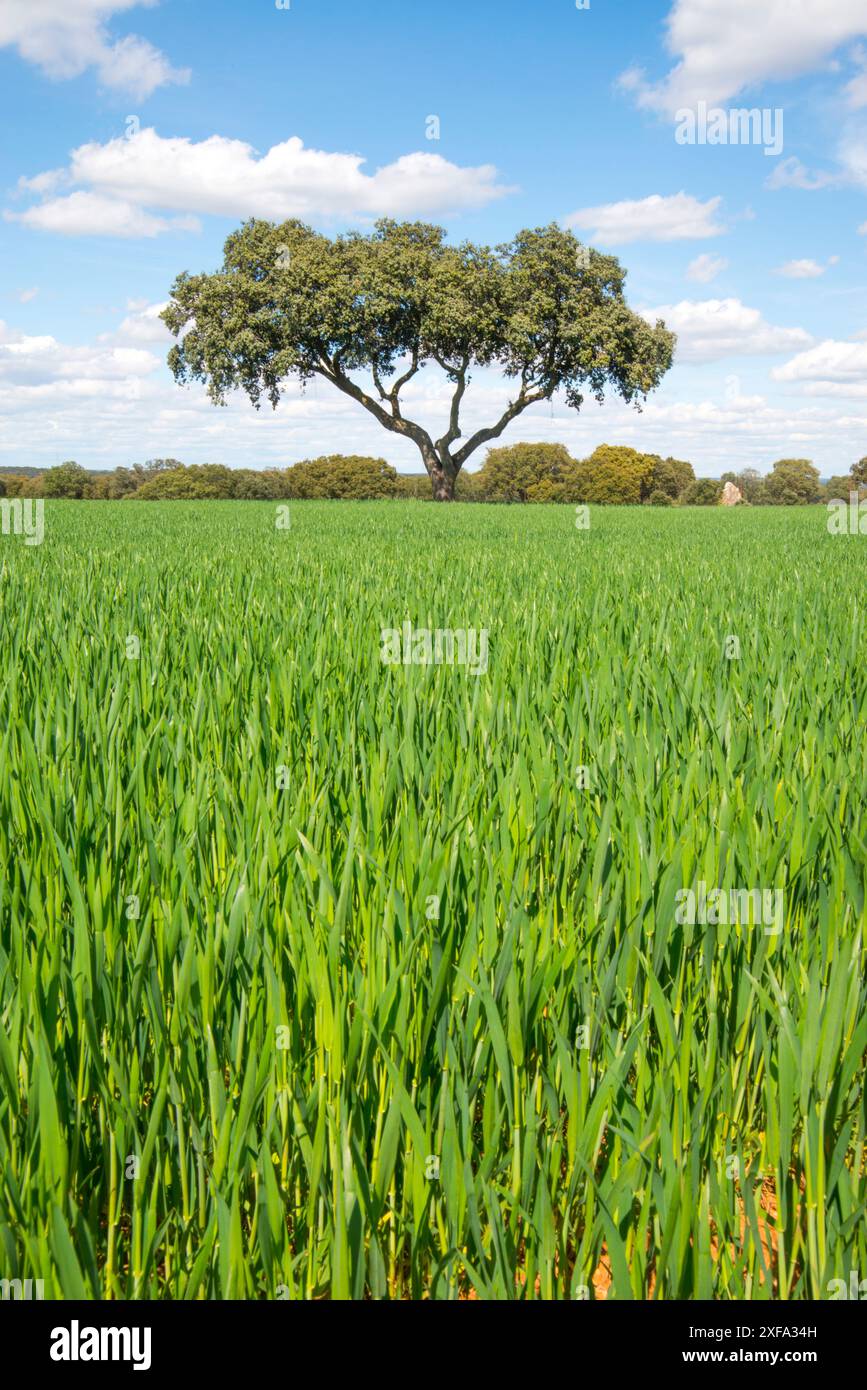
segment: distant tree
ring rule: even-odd
[[[651,495],[656,492],[660,492],[672,499],[677,497],[685,485],[674,465],[674,461],[669,458],[664,459],[653,456],[654,460],[652,472],[648,484]]]
[[[586,391],[601,401],[607,388],[636,404],[658,385],[671,364],[675,339],[660,321],[654,327],[628,308],[624,295],[625,273],[615,258],[584,249],[572,233],[556,225],[519,232],[511,243],[494,248],[469,244],[449,245],[441,227],[383,219],[369,235],[352,233],[331,239],[292,219],[280,225],[250,220],[226,240],[222,269],[213,274],[179,275],[163,319],[179,340],[168,359],[177,382],[204,381],[213,402],[222,403],[231,389],[243,388],[256,408],[264,397],[276,408],[289,377],[305,382],[319,376],[362,406],[383,428],[417,445],[436,500],[452,500],[459,471],[478,448],[498,438],[521,412],[563,390],[568,407],[579,410]],[[437,439],[404,414],[400,392],[429,363],[442,368],[453,389],[446,429]],[[517,385],[511,400],[494,423],[474,431],[464,443],[460,416],[472,369],[497,367]]]
[[[90,477],[84,468],[74,461],[67,461],[47,471],[40,480],[41,495],[47,498],[73,498],[80,499],[88,495],[90,484]]]
[[[2,479],[6,495],[10,497],[15,497],[23,495],[22,490],[30,480],[27,476],[15,474],[5,474]]]
[[[687,487],[680,499],[683,505],[694,506],[714,506],[718,504],[722,495],[723,486],[720,481],[709,478],[698,478]]]
[[[689,462],[670,457],[668,457],[663,462],[669,465],[673,470],[678,482],[678,491],[677,496],[680,496],[695,478],[694,470],[692,466]]]
[[[397,496],[403,498],[410,498],[420,500],[429,500],[431,495],[431,485],[427,474],[397,474]],[[466,478],[477,475],[466,474],[462,472],[459,479],[463,482]]]
[[[263,471],[248,469],[232,470],[231,483],[233,497],[240,500],[275,500],[288,495],[288,491],[280,474],[273,470]]]
[[[577,501],[605,505],[636,505],[647,499],[653,489],[654,470],[658,461],[654,456],[643,454],[629,447],[601,445],[578,468],[579,483]]]
[[[851,476],[859,486],[867,486],[867,455],[851,466],[850,472]]]
[[[479,495],[488,502],[522,502],[544,500],[557,500],[562,483],[576,466],[565,445],[554,443],[517,443],[513,445],[489,450],[484,463],[476,476]]]
[[[861,486],[851,472],[846,475],[835,475],[830,478],[825,487],[825,500],[841,500],[848,502],[851,492],[859,492]]]
[[[654,506],[669,507],[673,505],[673,499],[671,494],[661,489],[656,489],[650,495],[648,502],[649,505]]]
[[[769,498],[774,505],[794,505],[815,503],[822,499],[822,491],[818,471],[808,459],[783,459],[775,462],[771,473],[765,480],[765,487]]]
[[[765,485],[763,477],[755,468],[746,468],[731,475],[727,474],[723,475],[722,482],[732,479],[741,492],[744,501],[755,505],[763,498]]]
[[[232,497],[232,470],[222,465],[209,464],[186,466],[180,465],[172,469],[156,470],[151,478],[140,486],[134,495],[137,500],[208,500],[228,499]]]
[[[384,459],[359,456],[332,455],[299,462],[287,470],[288,496],[296,498],[371,499],[398,496],[397,473]]]
[[[474,472],[462,470],[455,481],[455,500],[464,502],[483,501],[479,480],[480,469]],[[431,491],[429,483],[423,494],[427,500],[431,500]]]

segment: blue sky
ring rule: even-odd
[[[0,463],[46,465],[70,458],[97,469],[168,454],[188,461],[271,467],[323,452],[373,452],[414,471],[419,457],[322,382],[302,393],[291,385],[277,412],[255,412],[243,396],[216,410],[198,389],[177,389],[163,363],[169,340],[157,316],[178,271],[217,268],[224,238],[245,216],[300,217],[326,232],[371,225],[377,216],[421,217],[444,224],[455,239],[506,241],[521,227],[560,221],[626,265],[629,302],[652,317],[660,312],[680,336],[675,366],[640,415],[614,400],[573,413],[559,400],[526,412],[503,438],[561,440],[579,457],[604,439],[690,459],[700,475],[751,465],[766,470],[778,456],[809,456],[825,474],[844,471],[867,450],[867,4],[853,0],[594,0],[580,10],[572,0],[370,1],[294,0],[285,11],[269,0],[1,0],[0,22]],[[675,137],[701,105],[731,133],[732,109],[767,113],[761,142],[684,143]],[[468,425],[491,423],[509,399],[509,385],[492,372],[478,372],[468,397]],[[448,384],[428,371],[407,396],[407,411],[433,427],[443,418]]]

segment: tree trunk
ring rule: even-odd
[[[454,500],[454,479],[449,477],[444,471],[440,470],[432,475],[433,499],[436,501],[444,501],[448,502]]]
[[[439,454],[425,451],[423,455],[424,462],[432,483],[433,501],[449,502],[454,500],[455,490],[455,483],[457,472],[447,459],[442,458]]]

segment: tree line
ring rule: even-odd
[[[867,457],[852,465],[849,474],[821,483],[819,472],[808,459],[780,459],[766,476],[751,468],[724,473],[720,479],[696,477],[690,462],[637,451],[631,447],[600,445],[587,459],[574,459],[563,444],[521,443],[489,450],[483,465],[476,473],[461,472],[456,479],[455,500],[497,503],[544,503],[666,506],[719,504],[726,481],[736,484],[746,505],[808,505],[867,490]],[[72,460],[35,475],[0,474],[0,496],[94,500],[202,500],[401,499],[431,500],[431,489],[427,474],[401,475],[383,459],[356,455],[330,455],[302,461],[283,469],[234,469],[220,464],[186,465],[173,458],[161,458],[107,472],[90,472]]]

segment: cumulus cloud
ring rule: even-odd
[[[197,219],[186,217],[168,219],[153,215],[131,202],[83,191],[77,191],[67,196],[47,200],[20,213],[5,211],[4,218],[39,230],[66,235],[90,235],[123,238],[151,238],[169,230],[196,231],[201,227]]]
[[[826,267],[820,265],[813,259],[800,259],[791,261],[777,268],[776,273],[784,277],[794,279],[806,279],[819,278],[825,274]]]
[[[686,274],[687,278],[693,281],[701,283],[710,283],[721,273],[728,268],[729,262],[724,258],[706,254],[702,254],[689,263]]]
[[[173,69],[167,57],[146,40],[134,35],[114,39],[106,25],[112,17],[133,9],[152,5],[156,0],[3,0],[0,10],[0,48],[13,46],[24,60],[35,65],[51,79],[70,79],[94,68],[105,87],[144,99],[160,86],[189,81],[189,69]]]
[[[847,84],[845,88],[845,97],[850,108],[856,110],[867,106],[867,49],[859,45],[855,52],[854,57],[860,70],[856,74]]]
[[[50,335],[35,336],[22,334],[0,322],[0,403],[8,387],[15,387],[18,401],[58,402],[63,399],[100,396],[104,394],[127,395],[136,390],[135,384],[155,371],[161,361],[153,354],[140,348],[108,345],[82,346],[65,345]]]
[[[841,341],[829,339],[799,354],[783,365],[774,369],[772,376],[778,382],[797,383],[800,391],[808,395],[846,396],[861,397],[867,396],[867,341]]]
[[[151,304],[146,301],[134,300],[128,302],[127,307],[131,311],[122,321],[115,333],[103,335],[103,340],[127,345],[134,344],[157,344],[166,349],[172,344],[173,338],[168,328],[161,320],[160,315],[167,306],[167,301]]]
[[[809,170],[797,157],[793,156],[778,163],[764,184],[767,188],[775,190],[785,188],[791,188],[806,191],[815,191],[841,183],[841,173]]]
[[[643,317],[652,324],[661,317],[678,338],[676,360],[680,362],[705,363],[733,356],[769,355],[791,351],[809,345],[813,339],[801,328],[778,327],[767,323],[759,310],[746,306],[738,298],[684,301],[674,305],[665,305],[642,311]]]
[[[248,143],[215,135],[201,141],[160,137],[154,129],[143,129],[103,144],[89,143],[73,151],[68,169],[49,171],[20,181],[20,191],[41,194],[46,200],[12,216],[31,226],[72,234],[100,233],[119,236],[152,236],[180,225],[162,216],[167,212],[235,218],[257,217],[270,220],[429,215],[480,208],[514,190],[498,182],[495,166],[460,167],[433,153],[410,153],[371,173],[364,172],[362,156],[309,149],[295,136],[259,155]]]
[[[641,200],[625,201],[578,210],[564,219],[565,226],[587,231],[592,240],[612,245],[644,240],[667,242],[682,239],[697,239],[721,235],[726,229],[715,220],[722,200],[719,196],[703,202],[683,192],[671,196],[653,195]]]
[[[698,102],[721,103],[764,81],[793,78],[821,67],[842,44],[867,35],[867,12],[863,0],[822,0],[822,4],[793,4],[791,0],[728,0],[675,0],[666,22],[666,48],[678,60],[663,80],[651,83],[641,71],[634,68],[623,74],[620,84],[634,95],[640,106],[666,113],[696,106]],[[854,88],[856,101],[861,88]]]

